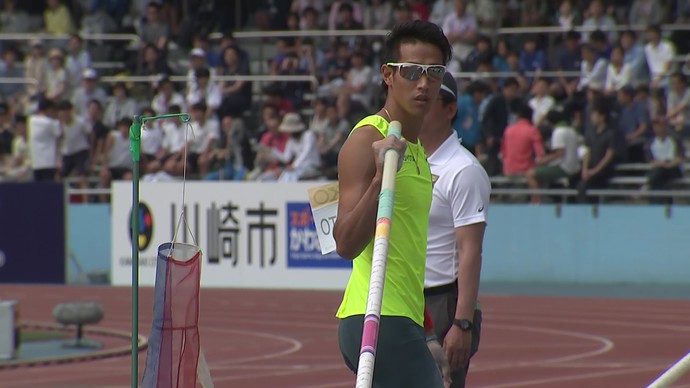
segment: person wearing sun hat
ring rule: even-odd
[[[321,164],[321,159],[315,133],[311,130],[309,130],[298,113],[291,112],[286,114],[278,128],[280,132],[290,134],[287,142],[282,152],[274,148],[272,152],[274,157],[286,165],[278,178],[279,181],[297,181],[318,174]]]
[[[424,119],[420,136],[432,172],[433,190],[428,226],[424,296],[426,308],[430,314],[436,336],[442,344],[451,367],[451,388],[464,387],[470,357],[478,350],[481,321],[481,312],[478,306],[478,297],[483,239],[487,216],[491,187],[487,173],[471,152],[461,145],[461,140],[451,125],[457,111],[457,83],[450,72],[445,72],[438,96]]]
[[[49,51],[48,58],[48,65],[46,73],[46,83],[45,98],[57,103],[67,97],[69,84],[68,75],[67,71],[65,68],[64,54],[62,50],[58,48],[53,48]]]

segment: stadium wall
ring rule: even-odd
[[[490,207],[482,274],[483,280],[490,282],[578,283],[615,284],[684,284],[690,277],[689,255],[690,249],[690,207],[684,206],[609,205],[594,207],[588,205],[538,206],[495,204]],[[192,234],[179,232],[178,241],[192,242],[191,234],[196,236],[203,252],[202,285],[208,287],[342,289],[349,274],[348,263],[335,255],[321,256],[307,201],[307,189],[321,183],[270,184],[230,183],[188,183],[186,216]],[[109,267],[112,285],[130,285],[131,268],[128,219],[131,206],[131,186],[126,183],[115,183],[112,213],[109,205],[69,205],[70,244],[73,252],[78,252],[84,268],[93,269]],[[162,183],[152,184],[143,183],[141,189],[142,206],[140,212],[142,227],[139,234],[141,245],[141,285],[153,285],[157,246],[172,239],[173,231],[180,217],[181,190],[179,184]]]

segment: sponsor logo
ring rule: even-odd
[[[313,216],[308,202],[295,202],[287,204],[287,267],[316,268],[344,268],[351,267],[351,261],[343,259],[334,252],[326,255],[322,255]],[[329,222],[322,222],[319,227],[328,229],[323,230],[324,234],[332,234],[333,223]]]

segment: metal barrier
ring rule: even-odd
[[[66,34],[31,33],[4,33],[0,35],[0,41],[28,41],[36,39],[51,41],[68,40],[70,35]],[[106,41],[129,41],[137,43],[141,40],[138,35],[134,34],[106,33],[86,33],[82,34],[79,34],[83,40],[87,41],[91,40]]]
[[[616,189],[592,189],[587,191],[587,196],[599,198],[602,203],[607,199],[623,197],[630,200],[636,199],[665,198],[690,198],[690,191],[682,190],[659,190],[647,191]],[[518,188],[492,188],[491,196],[522,196],[535,195],[557,197],[561,197],[563,202],[566,202],[568,198],[574,198],[578,196],[578,191],[573,189],[540,189]],[[72,187],[65,183],[67,195],[99,195],[103,194],[108,195],[112,192],[110,188],[89,188],[85,189]],[[267,181],[266,185],[275,184]]]
[[[260,82],[309,82],[315,86],[319,86],[318,78],[310,75],[229,75],[227,76],[216,76],[213,78],[217,81],[237,81]],[[101,82],[110,83],[122,82],[143,83],[154,83],[160,80],[160,76],[106,76],[98,78]],[[184,82],[188,81],[187,76],[170,76],[170,80],[174,82]]]
[[[257,39],[283,37],[350,37],[354,36],[375,37],[379,37],[386,36],[391,30],[387,30],[371,29],[373,30],[300,30],[294,31],[290,30],[272,31],[239,31],[232,34],[235,39]],[[546,34],[559,34],[569,31],[559,26],[533,26],[529,27],[502,27],[491,29],[498,35],[535,34],[533,33]],[[598,27],[592,26],[576,26],[571,29],[580,32],[592,32],[598,30],[605,32],[611,31],[618,32],[629,30],[640,32],[645,30],[648,26],[639,24],[632,25],[624,24]],[[690,24],[665,24],[661,26],[662,32],[669,31],[681,31],[690,30]],[[210,39],[221,39],[222,33],[214,33],[210,35]]]

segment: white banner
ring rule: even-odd
[[[308,190],[321,185],[312,181],[288,184],[236,182],[188,182],[186,186],[186,217],[189,229],[181,224],[176,241],[194,243],[193,236],[203,252],[201,284],[209,287],[319,289],[343,290],[350,273],[351,263],[334,253],[322,255],[308,198]],[[182,182],[142,182],[140,186],[139,230],[140,252],[140,284],[154,286],[157,251],[159,244],[171,242],[182,211]],[[131,285],[131,262],[130,211],[132,207],[132,182],[114,182],[112,189],[112,269],[111,276],[113,285]]]

